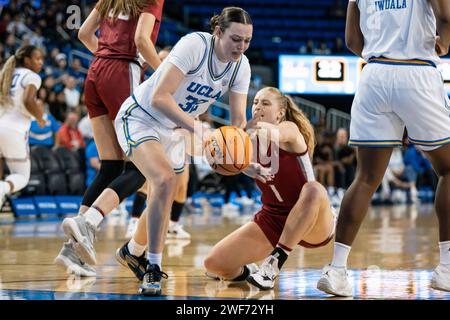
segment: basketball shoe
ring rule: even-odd
[[[265,260],[259,268],[260,269],[256,273],[250,274],[247,280],[249,282],[262,290],[268,290],[273,289],[275,280],[279,273],[278,263],[278,259],[271,255],[265,259]]]
[[[190,239],[191,237],[191,235],[183,229],[183,226],[177,222],[169,221],[169,226],[168,230],[167,239]]]
[[[78,256],[84,261],[92,265],[96,265],[96,255],[93,244],[94,243],[95,235],[96,228],[88,222],[87,222],[85,217],[82,214],[73,218],[65,218],[62,223],[63,229],[65,233],[69,238],[73,240],[73,247]]]
[[[143,294],[145,296],[156,296],[161,294],[161,278],[167,279],[168,275],[160,270],[159,266],[155,264],[148,264],[142,283],[139,289],[139,293]]]
[[[74,250],[71,239],[70,241],[64,243],[62,248],[58,255],[54,261],[55,264],[64,268],[68,274],[74,274],[78,276],[85,277],[95,277],[96,273],[95,269],[83,262],[77,255]]]
[[[439,264],[434,271],[432,275],[431,286],[434,289],[446,291],[450,291],[450,266],[441,264]]]
[[[139,257],[135,256],[131,254],[128,248],[128,241],[121,248],[117,249],[116,254],[116,260],[123,266],[129,268],[140,281],[142,281],[146,272],[148,261],[145,256],[145,252]]]
[[[340,268],[334,267],[330,265],[327,265],[323,268],[321,277],[317,284],[317,288],[322,291],[326,293],[338,296],[348,297],[353,296],[353,289],[350,283],[347,272],[345,268]]]
[[[8,195],[7,188],[7,183],[2,181],[0,181],[0,211],[6,199],[7,193]]]

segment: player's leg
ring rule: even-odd
[[[358,147],[357,152],[357,166],[355,179],[345,194],[340,209],[339,218],[337,224],[333,258],[332,262],[330,266],[325,266],[318,284],[318,288],[323,291],[332,294],[343,296],[352,296],[352,289],[346,275],[347,260],[351,249],[351,246],[365,217],[373,195],[381,182],[390,159],[392,148],[378,148]]]
[[[432,282],[432,287],[436,289],[450,291],[450,196],[450,145],[449,144],[432,151],[428,151],[427,154],[439,179],[435,200],[435,210],[438,218],[439,226],[439,237],[440,259],[440,263],[433,273]]]
[[[305,184],[302,189],[300,196],[297,202],[290,212],[284,225],[281,235],[275,248],[260,267],[258,272],[249,277],[248,281],[261,289],[265,290],[273,288],[275,280],[293,248],[300,243],[305,243],[311,247],[318,246],[332,237],[334,230],[335,218],[330,205],[326,189],[319,182],[313,181]]]
[[[167,277],[167,275],[161,271],[162,259],[162,253],[167,233],[171,205],[175,196],[176,178],[173,168],[166,155],[164,148],[160,142],[154,141],[145,141],[136,148],[131,155],[131,159],[143,174],[149,183],[152,191],[149,198],[147,207],[144,212],[147,217],[148,258],[149,263],[140,290],[145,295],[159,295],[161,291],[161,287],[160,282],[162,277]]]
[[[396,93],[399,101],[397,113],[404,119],[408,132],[408,139],[426,152],[439,179],[435,201],[435,209],[438,217],[439,229],[440,264],[434,271],[432,279],[432,286],[437,289],[450,291],[450,196],[450,120],[450,102],[446,91],[443,85],[441,74],[437,69],[430,67],[416,67],[407,69],[403,72],[401,84],[406,87]]]
[[[258,225],[254,222],[249,222],[227,236],[214,246],[204,261],[204,265],[208,273],[216,275],[226,280],[242,281],[246,279],[253,270],[248,265],[264,259],[273,249],[272,245]]]
[[[172,205],[168,233],[168,239],[190,239],[191,235],[183,229],[183,226],[179,222],[180,217],[184,207],[186,201],[188,185],[189,181],[189,166],[185,166],[184,171],[181,173],[177,174],[177,183],[175,197]]]
[[[117,176],[115,170],[113,173],[105,172],[108,178],[103,179],[101,186],[93,185],[87,190],[84,203],[88,208],[83,215],[75,218],[66,218],[63,222],[63,228],[67,236],[75,241],[74,248],[81,259],[91,264],[96,264],[96,256],[93,244],[96,230],[106,214],[110,213],[123,200],[138,190],[146,180],[133,163],[127,162]],[[117,137],[113,122],[123,102],[127,107],[133,104],[132,99],[126,100],[133,86],[137,84],[138,78],[133,79],[128,62],[120,61],[110,61],[105,65],[101,66],[102,76],[93,84],[87,80],[85,89],[91,92],[90,106],[89,110],[92,120],[94,135],[98,150],[100,159],[104,157],[115,157],[116,161],[124,157],[123,152]],[[105,106],[100,109],[101,103]],[[116,93],[111,96],[111,92]]]
[[[146,202],[147,196],[148,184],[146,181],[143,186],[136,192],[131,211],[130,216],[130,220],[128,224],[126,233],[125,238],[131,239],[136,231],[138,226],[139,220],[144,210]]]

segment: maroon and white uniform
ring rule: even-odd
[[[272,181],[267,183],[263,183],[258,180],[256,182],[262,193],[261,199],[262,203],[262,209],[254,216],[254,221],[262,230],[268,239],[274,247],[277,245],[285,224],[287,218],[290,212],[299,199],[303,187],[307,182],[315,180],[312,164],[307,151],[300,153],[295,153],[286,151],[280,148],[278,151],[279,164],[279,168]],[[319,244],[310,244],[302,241],[298,244],[309,248],[322,246],[328,243],[332,238],[332,237]],[[264,166],[260,161],[258,156],[258,163]],[[271,151],[269,147],[269,155]]]
[[[142,70],[138,61],[138,52],[134,40],[135,33],[139,17],[132,17],[121,14],[114,20],[106,18],[101,21],[99,31],[98,50],[94,53],[95,58],[89,69],[85,84],[85,100],[88,110],[90,118],[108,114],[111,120],[114,120],[119,109],[124,100],[130,96],[133,90],[141,81],[141,76]],[[157,0],[156,5],[147,5],[143,10],[144,13],[150,13],[155,16],[155,22],[151,37],[151,42],[156,43],[160,27],[164,0]],[[97,4],[98,7],[101,0]]]

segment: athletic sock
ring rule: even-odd
[[[331,266],[341,268],[346,268],[347,264],[348,255],[349,255],[351,248],[352,247],[341,243],[335,242],[334,246],[334,250],[333,259],[331,265]]]
[[[146,245],[141,245],[138,243],[132,238],[129,242],[127,246],[130,253],[135,256],[138,257],[140,257],[144,252],[146,248]]]

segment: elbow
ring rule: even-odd
[[[79,28],[81,29],[79,30],[77,36],[80,41],[84,43],[87,37],[87,35],[83,28]]]
[[[162,108],[163,103],[164,105],[164,100],[163,96],[160,92],[156,91],[153,96],[151,100],[151,106],[155,108],[161,110]]]
[[[149,42],[150,42],[150,38],[145,37],[140,35],[137,35],[134,40],[136,46],[139,52],[142,52],[147,47]]]

